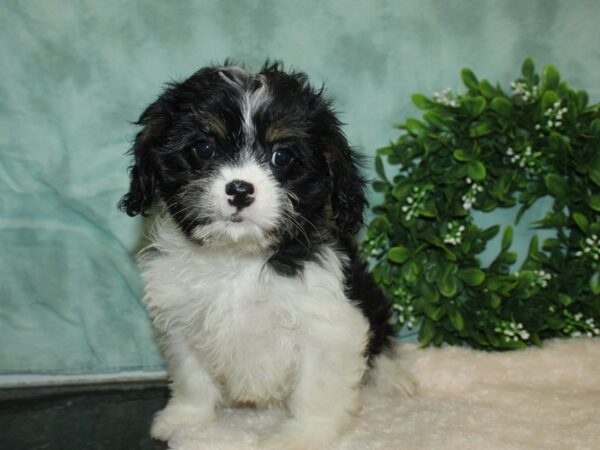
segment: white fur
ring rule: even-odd
[[[359,310],[344,296],[342,261],[333,249],[324,247],[321,262],[307,262],[302,277],[279,277],[266,263],[269,253],[257,247],[248,247],[225,242],[202,246],[190,243],[167,218],[157,224],[154,243],[141,257],[148,310],[160,334],[172,381],[172,397],[167,407],[157,415],[151,432],[155,438],[166,439],[179,428],[212,420],[216,405],[237,402],[251,402],[259,405],[285,403],[293,418],[269,439],[274,446],[306,448],[318,446],[333,439],[358,409],[359,386],[367,368],[363,353],[368,337],[368,323]]]

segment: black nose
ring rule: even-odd
[[[236,207],[240,209],[249,206],[255,199],[250,195],[254,194],[254,188],[252,184],[245,181],[239,180],[234,180],[226,184],[225,189],[226,194],[233,197],[227,200],[229,204]]]

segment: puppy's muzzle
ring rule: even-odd
[[[226,194],[229,196],[228,203],[240,210],[247,207],[252,204],[255,200],[253,196],[254,192],[254,187],[252,184],[242,180],[234,180],[226,184],[225,189]]]

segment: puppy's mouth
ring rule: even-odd
[[[240,223],[244,221],[245,219],[245,218],[241,216],[239,212],[235,212],[237,213],[232,214],[229,218],[230,221],[236,223]]]

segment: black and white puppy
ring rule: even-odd
[[[349,146],[329,101],[308,84],[306,74],[285,72],[279,64],[266,64],[257,75],[228,64],[202,69],[183,82],[170,84],[158,99],[145,110],[137,123],[143,127],[134,140],[130,191],[121,199],[120,207],[131,216],[145,212],[155,203],[164,206],[164,212],[155,223],[151,246],[139,257],[146,286],[146,303],[168,361],[172,395],[167,407],[156,416],[151,432],[154,437],[166,440],[179,428],[199,425],[214,418],[216,405],[246,403],[262,406],[274,403],[286,404],[292,418],[266,440],[277,446],[307,448],[333,440],[358,410],[360,386],[369,378],[401,391],[412,389],[393,356],[393,331],[390,325],[390,307],[369,276],[351,244],[351,237],[361,226],[366,202],[356,154]]]

